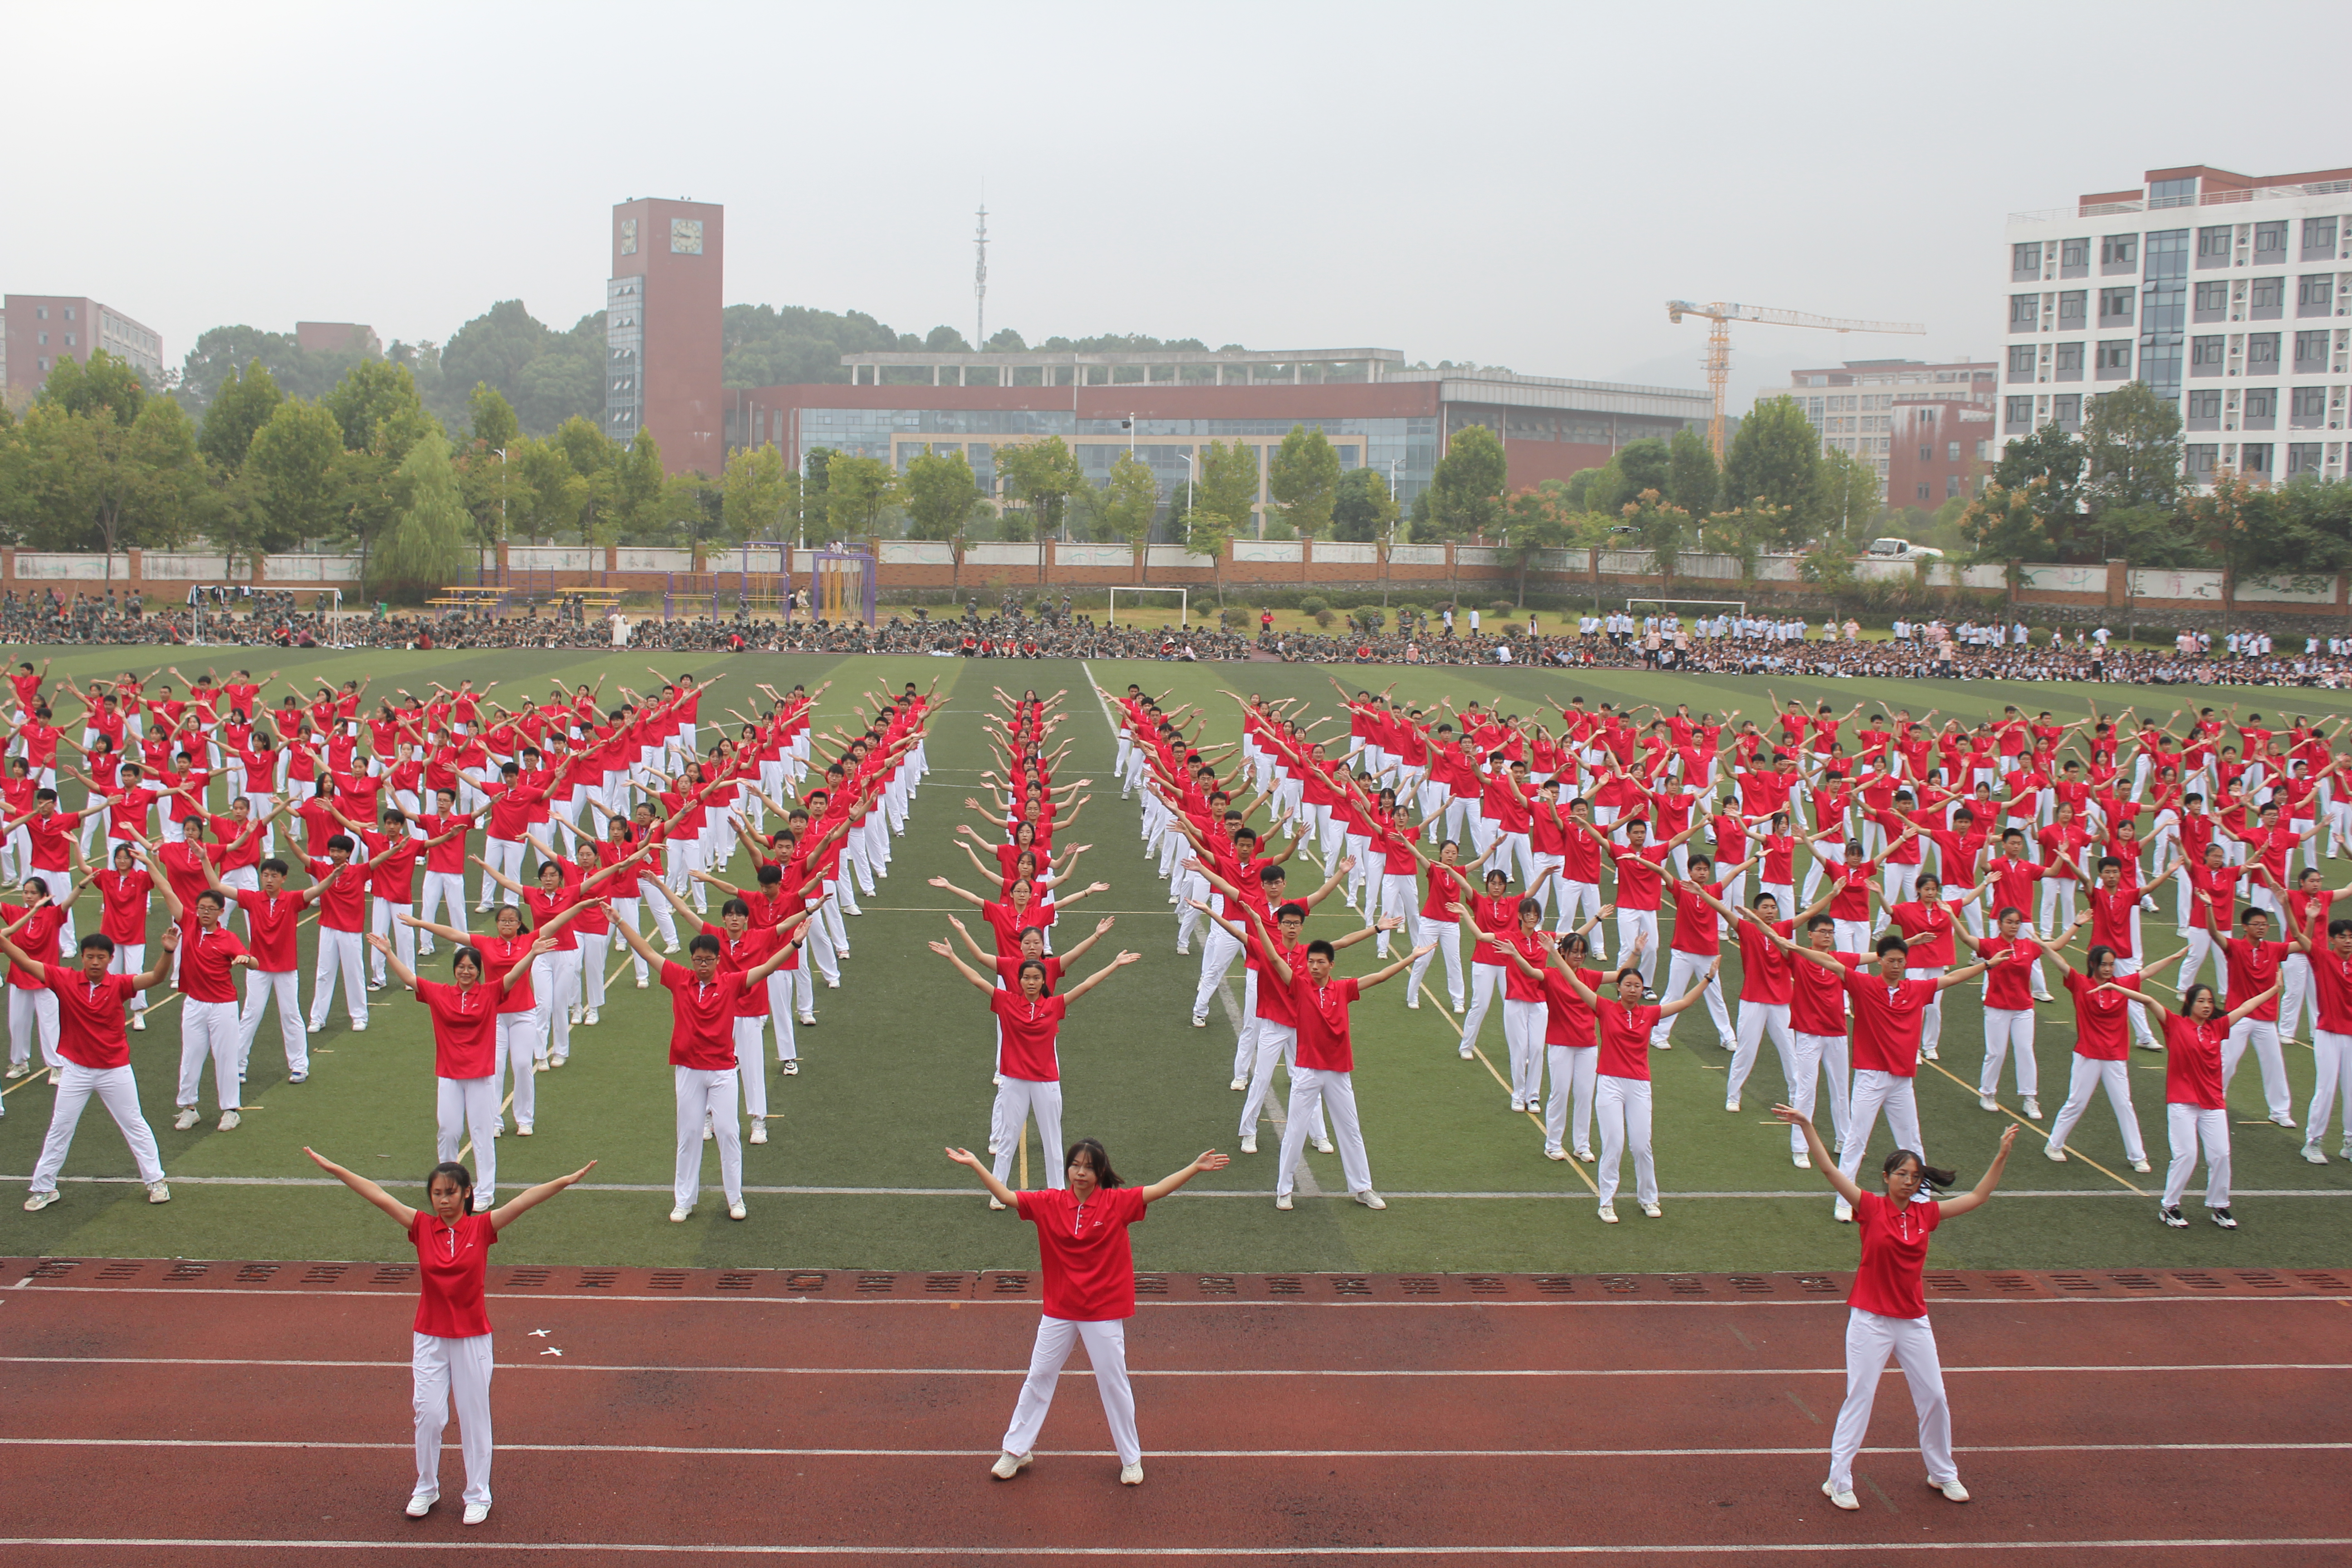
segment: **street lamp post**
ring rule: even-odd
[[[495,449],[501,459],[500,525],[498,542],[501,551],[499,561],[499,582],[504,586],[506,574],[503,549],[507,542],[507,472],[508,448],[501,447]]]
[[[1390,523],[1388,545],[1382,555],[1382,608],[1388,607],[1390,567],[1389,555],[1394,548],[1397,521],[1402,512],[1396,501],[1398,480],[1402,459],[1399,458],[1391,461],[1391,496],[1393,511]]]

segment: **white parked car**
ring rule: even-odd
[[[1916,562],[1920,561],[1937,562],[1944,560],[1944,552],[1935,548],[1918,545],[1899,537],[1881,537],[1872,541],[1867,549],[1867,557],[1874,559]]]

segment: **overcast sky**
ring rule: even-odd
[[[2002,328],[2004,215],[2138,183],[2146,168],[2199,163],[2260,174],[2352,164],[2340,93],[2296,89],[2297,46],[2341,34],[2342,4],[1848,5],[118,5],[89,1],[17,10],[10,25],[10,156],[0,198],[0,290],[93,295],[161,331],[173,363],[210,325],[356,319],[388,339],[439,338],[504,297],[560,327],[601,306],[610,205],[634,195],[688,196],[727,205],[727,300],[866,310],[900,331],[972,327],[972,208],[990,207],[989,322],[1028,337],[1133,331],[1271,349],[1370,345],[1547,374],[1697,387],[1704,323],[1667,324],[1669,295],[1927,324],[1927,337],[1849,337],[1764,327],[1735,329],[1734,409],[1793,366],[1853,357],[1990,355]]]

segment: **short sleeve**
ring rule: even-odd
[[[692,971],[673,962],[665,961],[661,966],[660,982],[667,988],[674,991],[691,981]]]
[[[1118,1200],[1118,1207],[1114,1211],[1113,1217],[1116,1222],[1129,1225],[1142,1222],[1148,1214],[1148,1202],[1144,1195],[1142,1187],[1114,1188],[1110,1194]]]

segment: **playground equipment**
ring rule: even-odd
[[[856,616],[870,627],[877,620],[877,584],[875,558],[867,553],[831,550],[812,551],[811,614],[831,623]]]

